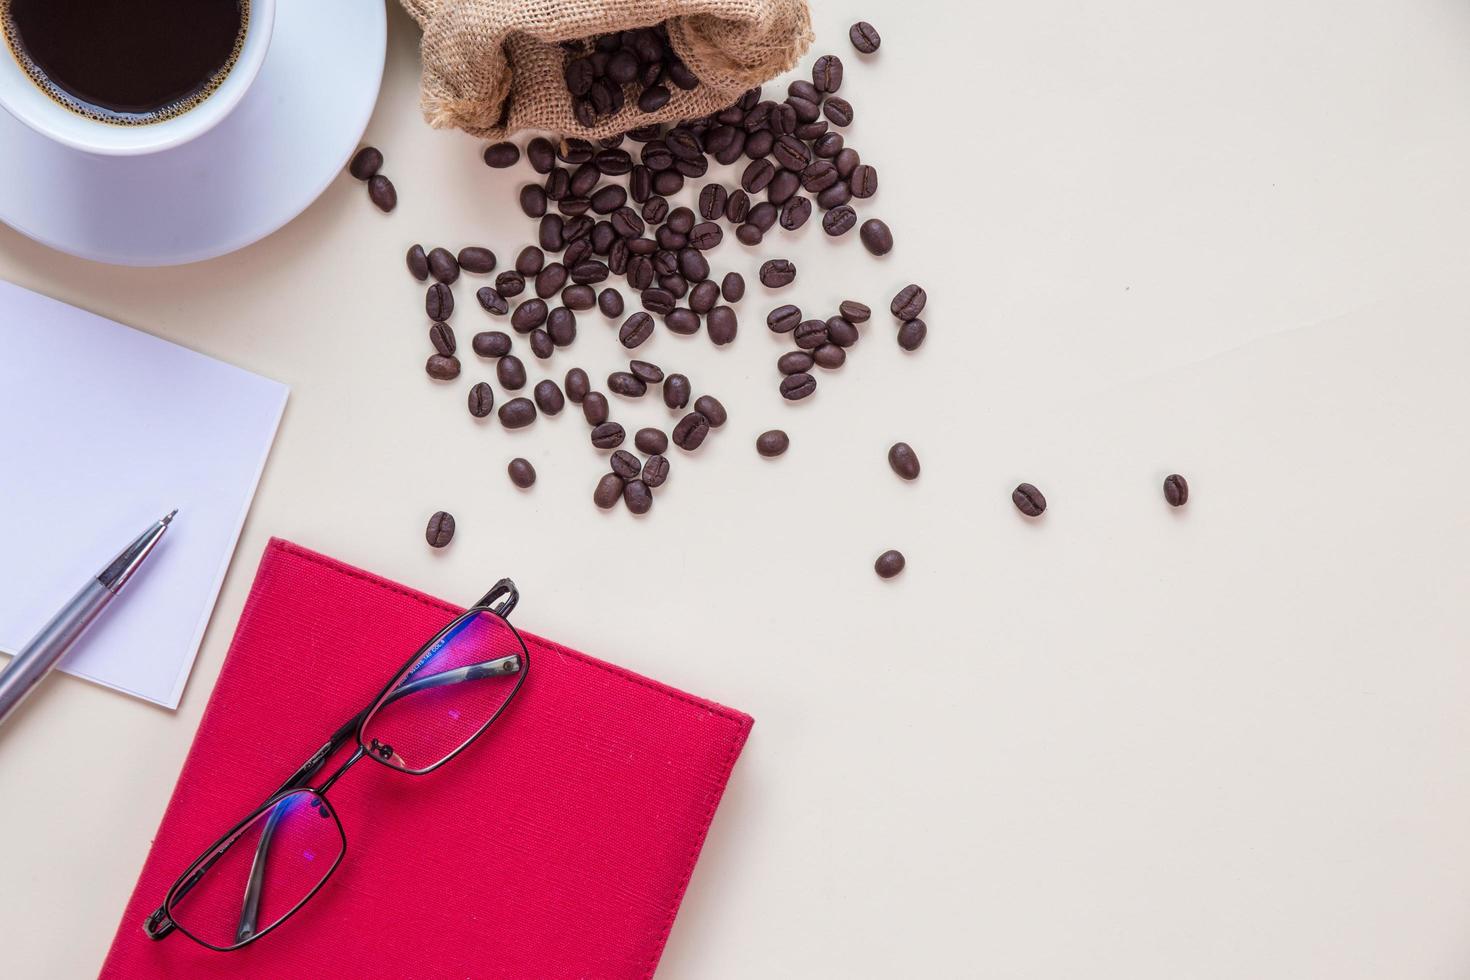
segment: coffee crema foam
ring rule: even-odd
[[[201,104],[217,91],[237,63],[243,48],[249,25],[249,0],[239,0],[240,25],[230,54],[214,75],[189,95],[149,111],[137,113],[118,112],[91,103],[65,90],[48,76],[35,62],[28,52],[14,20],[12,0],[0,0],[0,32],[17,64],[38,88],[63,107],[83,117],[106,124],[135,127],[155,124],[179,117]]]

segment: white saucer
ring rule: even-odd
[[[107,263],[138,266],[174,265],[207,259],[240,249],[274,232],[306,209],[342,170],[364,132],[381,87],[386,45],[386,14],[383,0],[280,0],[270,50],[254,85],[230,116],[208,133],[179,148],[141,157],[104,157],[73,150],[43,138],[0,108],[0,220],[31,238],[63,252]]]

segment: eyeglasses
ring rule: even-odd
[[[345,855],[347,836],[326,795],[339,778],[365,755],[398,772],[419,776],[439,768],[463,751],[498,718],[523,685],[530,666],[525,643],[507,619],[519,599],[512,581],[503,578],[477,603],[446,626],[415,653],[367,707],[344,723],[275,793],[208,848],[174,881],[162,905],[147,918],[143,930],[156,941],[176,930],[210,949],[229,952],[255,941],[282,924],[320,890]],[[354,738],[356,751],[317,787],[310,785],[332,755]]]

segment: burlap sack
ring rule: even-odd
[[[421,103],[427,120],[436,128],[456,127],[476,136],[496,140],[524,128],[588,138],[616,135],[645,124],[698,117],[729,106],[744,91],[792,68],[813,40],[807,0],[401,0],[423,29]],[[672,88],[672,100],[656,113],[641,113],[630,97],[621,111],[588,128],[575,121],[563,75],[565,53],[558,43],[659,23],[666,22],[672,47],[702,83],[690,92]]]

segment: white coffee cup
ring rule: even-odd
[[[209,131],[234,109],[257,77],[270,43],[274,22],[276,0],[250,0],[246,35],[236,61],[214,91],[196,105],[175,117],[140,125],[118,125],[91,119],[64,106],[42,90],[27,74],[8,46],[0,36],[0,106],[33,130],[60,143],[87,152],[106,155],[141,155],[178,147]]]

